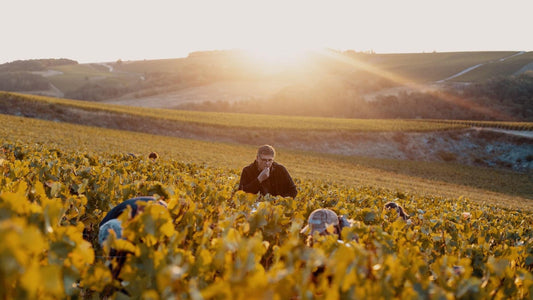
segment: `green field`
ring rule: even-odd
[[[62,72],[63,74],[47,77],[52,84],[65,93],[71,91],[73,91],[91,82],[96,82],[106,80],[118,85],[128,83],[139,78],[139,75],[134,74],[120,73],[116,72],[112,73],[106,68],[102,66],[91,64],[79,64],[75,65],[70,65],[56,66],[50,69]]]
[[[120,71],[142,74],[148,72],[178,72],[182,69],[185,64],[186,58],[177,58],[175,59],[147,60],[141,61],[133,61],[123,62],[120,66],[116,66]]]
[[[404,78],[410,81],[424,82],[428,82],[441,80],[460,72],[468,68],[478,64],[485,63],[513,55],[517,52],[445,52],[441,53],[420,53],[398,54],[367,55],[367,62],[379,69],[386,70]],[[498,72],[486,72],[485,79],[492,76]],[[475,78],[480,80],[480,77]]]
[[[479,67],[463,75],[453,79],[453,81],[473,82],[486,80],[488,78],[497,74],[500,76],[508,76],[513,75],[517,72],[523,67],[529,64],[533,61],[533,52],[528,52],[523,54],[512,57],[503,61],[497,60],[493,62]]]
[[[502,61],[498,61],[518,52],[502,51],[500,52],[453,52],[431,53],[379,54],[355,53],[343,55],[316,54],[316,58],[327,61],[326,65],[334,68],[356,70],[364,64],[364,69],[371,68],[376,75],[394,74],[395,79],[401,83],[412,82],[425,83],[441,80],[460,72],[470,67],[480,64],[485,65],[451,81],[482,81],[495,76],[511,75],[533,60],[533,51]],[[75,90],[92,80],[113,80],[117,85],[131,83],[137,81],[140,75],[145,74],[171,73],[184,75],[189,78],[202,77],[205,72],[213,72],[213,66],[220,68],[219,72],[227,72],[228,68],[239,74],[252,74],[259,77],[262,71],[254,69],[246,57],[239,56],[237,53],[221,52],[210,55],[194,55],[184,58],[176,58],[155,60],[127,61],[120,64],[113,62],[107,63],[115,68],[115,72],[111,73],[92,64],[84,64],[53,67],[64,74],[49,77],[50,81],[57,87],[64,92]]]
[[[435,81],[446,78],[474,65],[493,61],[516,54],[517,52],[506,51],[484,52],[458,52],[424,53],[386,54],[373,54],[361,53],[349,54],[348,50],[346,58],[354,58],[355,62],[351,64],[349,60],[338,57],[337,61],[333,60],[330,63],[345,63],[348,65],[358,66],[358,62],[363,62],[376,69],[392,72],[407,79],[420,82]],[[209,55],[199,56],[191,56],[186,58],[124,62],[119,68],[120,70],[137,73],[152,72],[172,72],[179,73],[193,66],[199,66],[211,61],[215,61],[220,57],[225,57],[222,54],[210,56]],[[520,63],[524,64],[531,60],[531,53],[523,56],[523,60],[513,59],[501,63],[500,66],[509,64],[509,69],[516,68]],[[324,53],[318,53],[317,57],[323,55],[330,58],[335,57]],[[495,72],[489,73],[484,76],[493,76]],[[235,55],[230,57],[235,60]]]

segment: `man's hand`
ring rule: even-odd
[[[263,182],[265,180],[269,178],[270,173],[270,169],[269,167],[265,167],[258,176],[257,179],[260,181],[258,182]]]

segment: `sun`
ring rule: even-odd
[[[300,63],[304,61],[309,54],[315,50],[313,49],[300,47],[278,46],[269,46],[265,47],[261,47],[251,48],[244,49],[252,59],[260,63],[273,66],[286,66],[295,65]]]

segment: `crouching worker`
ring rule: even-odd
[[[308,224],[299,232],[303,234],[307,234],[307,246],[312,247],[314,243],[314,237],[315,233],[321,236],[332,235],[336,236],[338,243],[344,244],[341,234],[344,227],[351,227],[351,223],[343,216],[338,216],[333,210],[327,209],[316,209],[308,216]],[[311,278],[312,282],[316,284],[318,283],[318,278],[326,269],[325,265],[321,265],[312,271]],[[328,282],[331,283],[332,277],[328,275]],[[357,235],[353,240],[358,241]]]
[[[121,220],[117,219],[129,208],[130,215],[127,217],[130,219],[143,212],[145,205],[139,203],[143,202],[147,203],[152,203],[164,206],[166,209],[167,205],[163,200],[158,200],[151,196],[143,196],[126,200],[111,209],[104,217],[99,225],[98,243],[103,247],[105,242],[109,237],[111,231],[113,231],[117,239],[122,239],[123,235],[123,228]],[[110,249],[109,258],[111,259],[109,267],[112,273],[113,279],[118,279],[122,267],[126,260],[127,255],[131,253],[129,251]]]
[[[404,220],[405,221],[409,224],[411,224],[411,222],[409,214],[406,213],[403,207],[398,204],[394,202],[387,202],[384,206],[385,209],[388,210],[395,210],[397,214],[397,216]]]
[[[316,231],[320,235],[331,235],[329,234],[337,235],[338,241],[342,241],[341,233],[343,228],[351,226],[350,222],[343,216],[339,216],[333,211],[329,209],[316,209],[309,215],[308,219],[308,223],[301,231],[304,235],[306,232],[308,236],[307,241],[308,246],[313,246],[313,236]]]

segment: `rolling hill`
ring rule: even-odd
[[[0,90],[111,103],[130,106],[217,111],[361,118],[432,118],[522,121],[533,121],[533,109],[531,105],[531,76],[524,76],[530,71],[533,60],[533,52],[480,52],[385,54],[327,51],[320,53],[308,53],[292,64],[267,64],[241,51],[192,52],[188,57],[172,59],[81,64],[67,60],[40,60],[0,65]],[[471,107],[481,107],[499,112],[499,115]],[[450,100],[457,98],[470,103],[466,106]],[[42,88],[47,81],[49,88]],[[31,90],[32,82],[36,89]]]
[[[438,89],[421,92],[426,81],[447,74],[448,63],[436,60],[475,63],[481,77],[492,68],[482,69],[481,64],[499,64],[526,56],[522,53],[480,53],[474,62],[467,54],[414,56],[405,66],[394,55],[377,61],[357,64],[361,70],[355,73],[349,64],[318,60],[309,74],[269,69],[251,72],[226,53],[197,53],[185,59],[171,61],[80,65],[71,61],[33,61],[9,65],[4,78],[19,87],[42,86],[52,78],[56,98],[0,91],[0,262],[1,298],[121,298],[125,297],[203,299],[250,299],[250,295],[267,299],[296,299],[313,298],[340,299],[415,298],[522,299],[532,295],[533,122],[428,119],[429,111],[416,111],[425,118],[357,119],[336,117],[332,109],[330,117],[274,115],[267,109],[278,100],[286,109],[304,94],[308,105],[323,111],[340,103],[346,112],[360,93],[372,93],[374,99],[366,101],[380,112],[414,108],[409,101],[421,106],[425,102],[451,101],[456,118],[474,107],[476,111],[528,119],[529,74],[513,76],[462,89],[460,95]],[[261,196],[237,191],[240,170],[254,159],[258,144],[271,143],[277,148],[276,160],[288,168],[299,189],[296,198]],[[222,95],[230,87],[229,101],[262,109],[261,114],[189,111],[150,107],[149,102],[165,98],[158,104],[164,107],[186,90],[191,95]],[[149,194],[166,202],[169,206],[147,205],[143,213],[131,218],[122,214],[123,240],[113,235],[102,245],[98,244],[99,224],[108,210],[127,198]],[[313,245],[301,230],[312,210],[327,207],[349,218],[352,225],[341,230],[340,235],[314,236]],[[127,102],[129,96],[142,101],[133,106],[63,98],[62,93],[88,99],[95,96]],[[395,211],[384,209],[390,200],[401,204],[410,215],[410,220],[398,219]],[[127,252],[118,279],[111,275],[117,260],[111,249]],[[261,89],[265,98],[236,101],[240,93]],[[476,101],[491,92],[514,92],[497,98],[498,103]],[[470,74],[461,72],[445,77],[442,85]],[[161,69],[153,73],[140,69],[153,64]],[[434,63],[436,70],[425,70],[425,59]],[[201,103],[207,110],[222,104]],[[160,154],[157,160],[147,158],[154,151]],[[32,74],[18,69],[30,66]],[[324,273],[312,277],[323,265]],[[229,112],[236,108],[224,101]],[[392,88],[405,89],[389,95]],[[172,66],[183,69],[171,74]],[[503,84],[511,89],[493,88]]]

